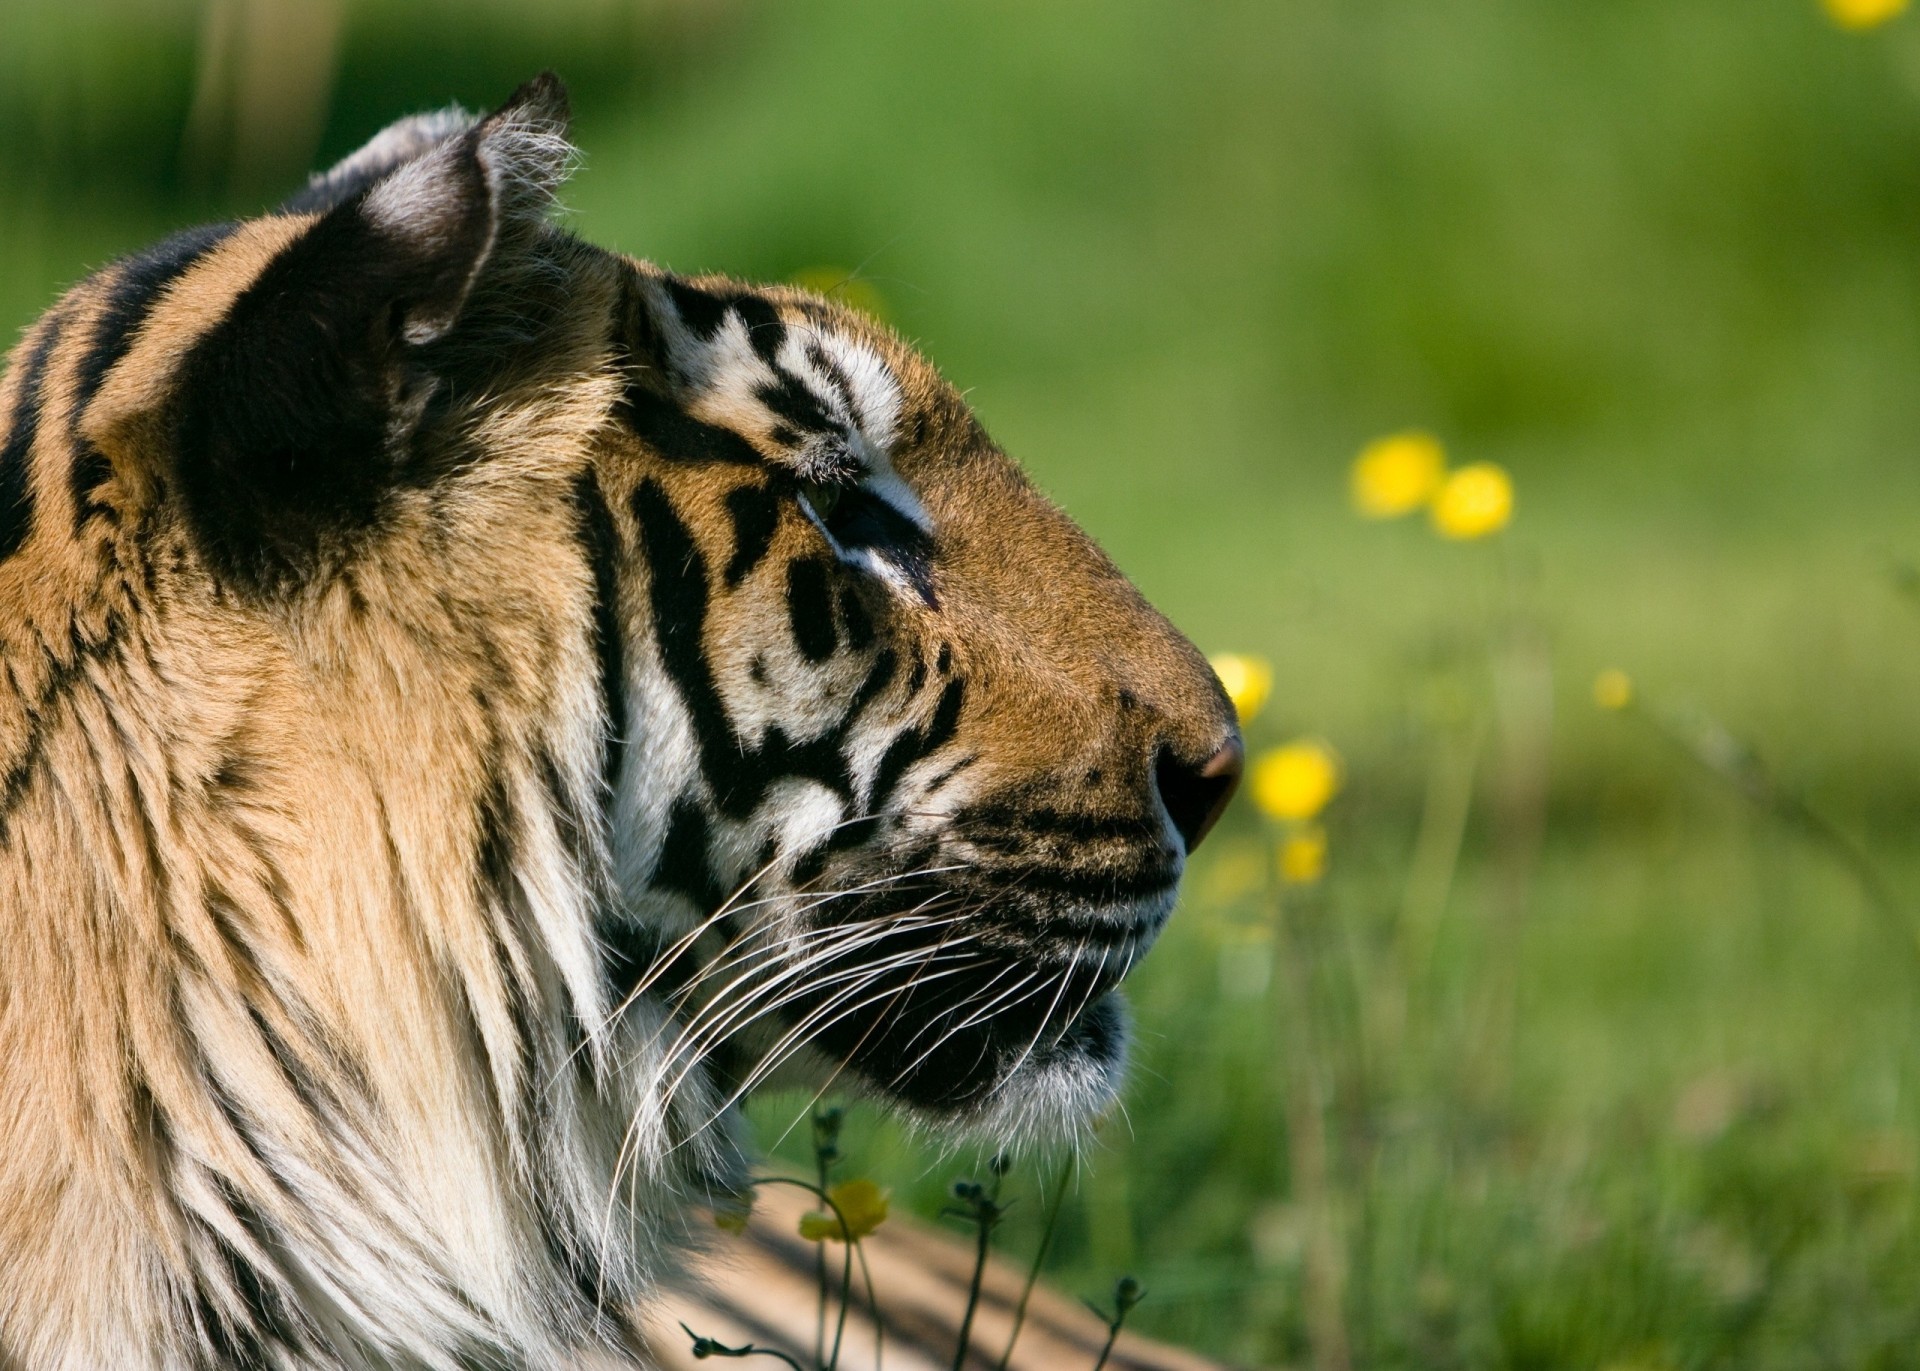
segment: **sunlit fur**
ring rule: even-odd
[[[77,286],[22,339],[0,390],[0,1339],[5,1368],[505,1368],[643,1364],[628,1320],[691,1240],[698,1204],[742,1183],[737,1101],[776,1068],[877,1095],[933,1127],[1007,1138],[1068,1135],[1115,1098],[1125,1027],[1110,991],[1167,918],[1188,842],[1222,794],[1197,769],[1234,741],[1230,711],[1200,657],[996,448],[934,369],[874,321],[800,291],[680,278],[585,245],[546,219],[568,159],[563,92],[545,77],[485,121],[451,113],[399,124],[270,216],[172,241]]]

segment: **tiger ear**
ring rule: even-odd
[[[359,198],[330,212],[329,219],[353,210],[357,228],[370,229],[383,248],[382,255],[407,278],[396,297],[404,341],[416,345],[435,341],[451,329],[474,281],[504,236],[544,218],[573,155],[566,138],[568,111],[565,89],[549,72],[527,83],[501,108],[461,134],[446,139],[382,177]]]
[[[432,346],[454,336],[477,282],[491,265],[527,252],[570,162],[565,88],[549,74],[526,84],[501,109],[400,163],[327,211],[262,269],[184,359],[175,389],[174,456],[190,520],[213,569],[246,586],[278,588],[321,570],[382,514],[387,497],[415,464],[413,433],[444,378],[445,352]]]

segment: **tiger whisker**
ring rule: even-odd
[[[720,1001],[767,966],[786,962],[786,969],[779,973],[779,980],[798,975],[829,960],[838,959],[903,932],[935,929],[956,923],[958,916],[927,918],[918,917],[920,911],[937,902],[938,896],[907,913],[850,927],[843,926],[821,931],[809,931],[750,949],[737,956],[723,955],[713,967],[714,976],[737,970],[737,974],[704,1002],[703,1009]],[[698,983],[689,985],[673,1002],[676,1008],[686,1007]]]
[[[762,1015],[787,1002],[790,997],[811,992],[782,987],[821,965],[840,959],[870,943],[890,934],[892,930],[877,930],[859,938],[821,948],[783,968],[769,980],[752,986],[747,992],[729,1003],[724,995],[752,977],[752,972],[742,973],[690,1020],[666,1056],[668,1063],[678,1059],[687,1049],[704,1044],[709,1047],[750,1017]],[[830,975],[825,985],[850,976],[874,974],[912,961],[920,953],[918,948],[884,958],[879,962]],[[954,923],[955,919],[929,923],[931,927]],[[723,1006],[716,1018],[711,1007],[716,1004]],[[969,942],[975,935],[962,935]]]
[[[868,1007],[888,998],[898,998],[907,987],[886,989],[853,1003],[846,1002],[879,978],[869,976],[857,986],[842,992],[787,1030],[754,1067],[747,1078],[700,1128],[708,1128],[802,1048],[810,1038]],[[960,964],[934,973],[917,976],[909,985],[922,985],[964,972],[984,959],[973,956],[962,956]],[[949,958],[929,957],[923,967]]]
[[[633,1004],[704,933],[728,916],[794,898],[790,894],[741,903],[739,898],[775,866],[779,859],[775,858],[764,865],[711,914],[698,922],[657,957],[654,964],[612,1011],[608,1017],[615,1017]],[[926,876],[963,869],[959,864],[942,867],[923,868],[877,878],[854,887],[821,893],[811,902],[795,911],[796,915],[803,915],[832,901]]]
[[[886,1016],[880,1015],[875,1017],[875,1021],[850,1050],[835,1066],[826,1079],[812,1095],[806,1112],[810,1112],[834,1085],[853,1057],[864,1043],[875,1027]],[[910,992],[919,979],[919,972],[900,989],[896,996]],[[794,1120],[776,1142],[776,1146],[783,1142],[801,1115],[796,1115]],[[929,957],[939,952],[944,943],[935,946]],[[975,912],[969,909],[968,913]]]

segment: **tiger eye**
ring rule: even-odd
[[[810,509],[823,522],[829,519],[841,500],[844,489],[837,485],[809,482],[802,485],[801,493]]]

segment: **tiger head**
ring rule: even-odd
[[[1241,747],[1231,708],[1204,660],[1069,519],[1037,492],[930,364],[874,319],[804,290],[673,275],[643,262],[595,254],[575,265],[575,293],[605,301],[603,374],[618,386],[574,493],[594,579],[607,751],[605,820],[618,891],[597,931],[613,947],[610,1001],[671,1004],[674,1046],[653,1069],[668,1083],[715,1069],[734,1100],[796,1054],[819,1078],[861,1083],[933,1120],[1000,1134],[1067,1128],[1111,1099],[1124,1059],[1124,1021],[1111,993],[1169,918],[1186,856],[1220,814],[1239,776]],[[362,162],[317,192],[337,201],[346,182],[371,181],[370,198],[412,196],[436,222],[435,191],[423,170],[479,130],[395,171]],[[538,90],[520,100],[520,123],[542,119]]]
[[[1241,748],[1230,707],[1202,657],[992,442],[955,390],[924,360],[876,322],[812,294],[709,278],[687,280],[629,262],[618,337],[623,390],[595,463],[627,561],[617,561],[626,738],[614,826],[629,905],[649,932],[687,950],[690,1041],[747,1043],[740,1092],[797,1048],[927,1115],[1004,1132],[1080,1119],[1111,1097],[1123,1055],[1123,1023],[1110,992],[1153,941],[1171,912],[1185,857],[1218,816],[1237,778]]]
[[[579,245],[571,236],[502,219],[498,203],[551,175],[564,124],[559,88],[539,82],[486,122],[402,124],[307,192],[325,215],[303,242],[372,218],[428,261],[398,344],[424,376],[410,443],[455,479],[486,461],[470,444],[496,394],[521,405],[553,386],[554,357],[590,374],[607,399],[570,492],[594,591],[604,798],[599,814],[616,888],[596,922],[608,955],[608,1010],[667,1007],[671,1048],[653,1064],[655,1092],[698,1079],[732,1102],[792,1057],[819,1078],[862,1084],[934,1121],[1000,1134],[1067,1129],[1111,1099],[1124,1061],[1124,1022],[1112,992],[1169,918],[1186,855],[1215,821],[1237,782],[1242,749],[1231,708],[1202,656],[1021,473],[932,366],[876,320],[815,294],[676,274]],[[472,410],[450,399],[464,366],[489,378],[464,382]],[[600,345],[582,366],[582,335]]]

